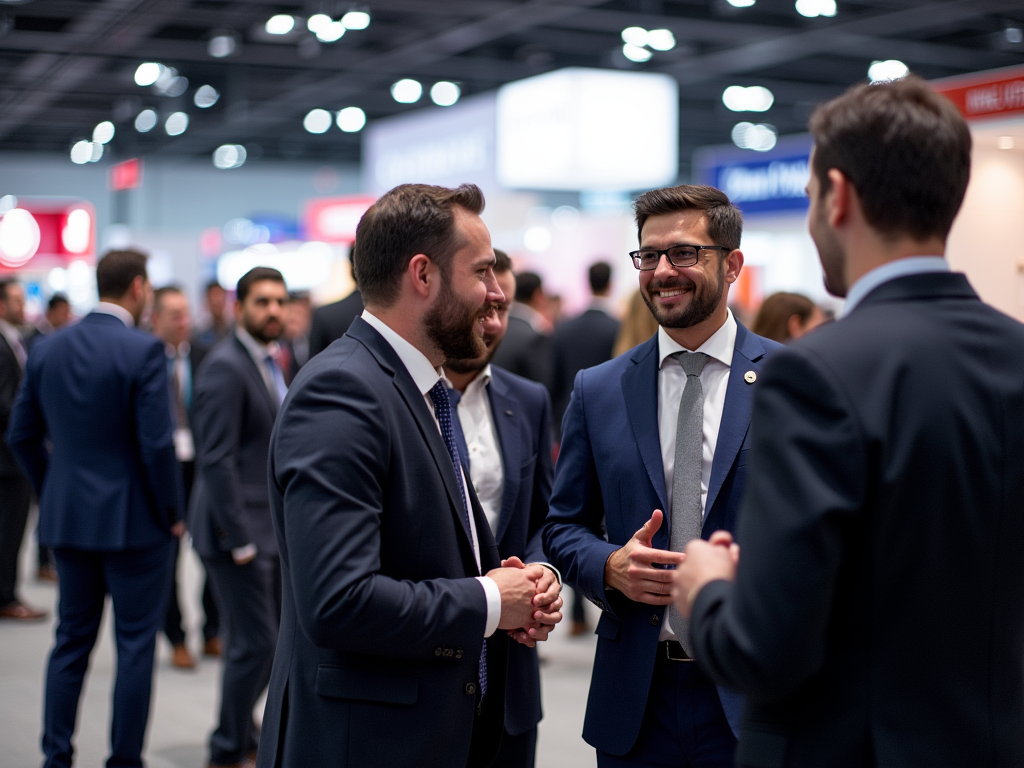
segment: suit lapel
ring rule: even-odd
[[[761,361],[767,352],[757,337],[737,322],[737,334],[733,358],[729,376],[722,418],[712,468],[705,508],[705,520],[709,516],[724,482],[737,457],[748,429],[751,415],[754,387],[743,378],[748,371],[761,372]]]
[[[501,451],[504,474],[502,501],[495,538],[497,542],[501,541],[510,523],[518,497],[521,479],[519,470],[522,464],[523,454],[523,447],[519,438],[522,432],[519,428],[519,423],[523,416],[518,403],[509,397],[504,383],[499,377],[498,373],[492,367],[492,377],[489,383],[488,392],[492,417]]]
[[[632,356],[633,365],[626,369],[621,379],[626,408],[637,445],[649,478],[664,511],[668,506],[658,427],[658,338],[656,334],[653,338],[636,349]]]
[[[241,341],[232,333],[232,338],[237,350],[243,358],[243,365],[249,372],[254,384],[263,395],[265,403],[267,404],[273,417],[276,418],[279,406],[270,392],[262,375],[255,361],[249,351]]]

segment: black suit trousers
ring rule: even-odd
[[[22,475],[0,476],[0,607],[4,607],[17,600],[16,591],[19,555],[24,536],[31,500],[31,486],[27,478]]]

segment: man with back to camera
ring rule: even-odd
[[[189,302],[182,290],[175,286],[166,286],[155,290],[150,318],[154,335],[164,342],[169,384],[169,400],[174,428],[175,452],[182,472],[186,508],[191,495],[195,473],[195,450],[190,417],[196,373],[207,351],[197,341],[189,342],[192,326]],[[176,565],[173,569],[163,632],[172,646],[172,666],[182,669],[192,669],[197,665],[188,648],[178,596]],[[212,593],[212,588],[207,577],[202,590],[202,604],[205,616],[203,653],[208,656],[218,656],[220,647],[219,634],[219,615]],[[175,564],[180,552],[180,543],[176,545]]]
[[[546,552],[568,582],[603,611],[596,631],[599,637],[583,735],[597,750],[598,766],[731,766],[741,701],[737,695],[719,688],[695,666],[684,619],[670,609],[671,568],[682,561],[681,549],[689,539],[734,528],[745,483],[749,420],[754,384],[767,355],[780,346],[746,331],[727,307],[728,289],[742,270],[742,216],[721,191],[706,186],[684,185],[645,193],[634,204],[640,248],[629,255],[638,271],[641,294],[661,326],[654,337],[618,358],[579,373],[563,423],[561,447],[544,539]]]
[[[194,546],[205,564],[223,624],[222,641],[223,666],[219,721],[210,739],[210,766],[250,767],[259,733],[253,719],[253,708],[269,682],[280,617],[280,561],[270,513],[267,486],[267,464],[272,428],[287,390],[281,368],[276,361],[277,341],[284,329],[284,314],[289,298],[283,275],[276,269],[256,266],[240,278],[236,290],[234,331],[207,354],[194,385],[192,424],[196,450],[196,484],[187,519]]]
[[[969,128],[950,102],[912,75],[902,81],[854,88],[813,113],[809,224],[830,293],[847,298],[841,319],[792,344],[769,363],[756,398],[749,492],[741,519],[742,554],[725,533],[688,545],[676,588],[679,609],[692,612],[691,634],[700,664],[714,679],[747,693],[737,764],[767,768],[890,766],[1024,766],[1024,591],[1024,464],[1024,327],[981,302],[963,274],[952,273],[941,255],[969,181],[971,148]]]
[[[308,362],[295,379],[275,429],[270,461],[272,509],[282,557],[284,594],[281,632],[263,724],[258,763],[261,768],[303,766],[488,766],[503,734],[507,633],[529,646],[544,638],[560,617],[557,579],[550,569],[511,558],[502,566],[487,520],[462,464],[453,430],[451,406],[440,366],[448,358],[474,358],[484,353],[481,319],[504,297],[495,280],[490,235],[480,218],[484,197],[473,184],[452,189],[423,185],[402,185],[383,195],[364,215],[357,229],[356,272],[366,309],[341,340]]]
[[[162,623],[171,573],[174,535],[181,535],[182,488],[174,450],[163,343],[136,328],[151,293],[144,254],[132,251],[111,251],[98,262],[95,274],[101,303],[78,324],[35,343],[8,431],[8,444],[30,478],[40,498],[39,540],[53,550],[60,583],[59,622],[46,676],[42,746],[45,768],[68,768],[73,762],[72,740],[83,681],[100,626],[106,594],[112,598],[118,664],[112,706],[110,767],[140,768],[151,695],[155,637]]]
[[[525,562],[541,562],[545,559],[540,532],[547,514],[552,478],[551,406],[546,388],[490,363],[507,330],[509,305],[515,289],[515,278],[508,255],[495,249],[494,275],[503,297],[483,319],[485,352],[476,358],[447,360],[443,370],[453,386],[448,392],[459,419],[453,421],[460,454],[502,557],[518,557]],[[542,717],[539,666],[536,649],[513,643],[509,648],[504,731],[498,757],[490,764],[491,768],[531,768],[535,763],[537,724]]]

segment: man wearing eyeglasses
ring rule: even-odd
[[[722,192],[707,186],[685,185],[644,193],[634,206],[640,247],[630,254],[644,299],[661,326],[655,336],[622,356],[578,374],[562,427],[563,439],[544,538],[547,556],[569,582],[601,609],[598,644],[583,735],[596,748],[599,767],[631,765],[731,767],[742,700],[736,695],[717,688],[694,664],[687,623],[670,603],[672,569],[682,562],[685,543],[722,529],[733,531],[745,482],[748,429],[754,384],[768,354],[780,345],[750,333],[738,323],[727,306],[729,286],[738,279],[744,259],[739,249],[743,217]]]

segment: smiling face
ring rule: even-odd
[[[742,257],[737,250],[727,254],[716,250],[715,255],[701,259],[692,267],[674,267],[664,255],[655,270],[639,272],[639,285],[642,296],[659,324],[666,329],[689,329],[705,324],[716,330],[725,319],[727,290],[729,284],[735,281],[742,263]],[[699,209],[651,216],[644,222],[640,242],[641,248],[665,249],[677,245],[718,245],[709,238],[703,213]]]
[[[498,287],[503,295],[501,300],[493,303],[478,314],[478,330],[481,334],[485,349],[484,353],[476,357],[468,359],[450,358],[445,364],[446,368],[460,374],[476,373],[486,367],[493,359],[507,330],[510,304],[515,291],[515,275],[509,270],[495,275]]]

